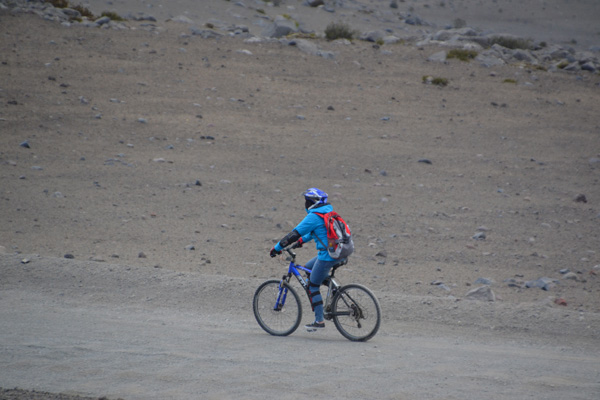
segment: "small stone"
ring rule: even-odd
[[[490,285],[494,282],[491,279],[487,278],[477,278],[479,279],[475,280],[474,284],[489,285]]]
[[[489,286],[480,286],[482,287],[475,288],[471,290],[465,295],[465,299],[469,300],[488,301],[494,302],[496,299],[495,293],[491,289]]]
[[[145,124],[147,123],[147,120],[144,118],[139,118],[136,120],[140,123]]]
[[[569,273],[570,271],[569,269],[565,268],[566,269],[561,269],[559,272],[559,273],[564,275],[565,274]]]
[[[522,287],[517,280],[513,279],[514,278],[510,278],[503,281],[509,286],[507,287],[513,287],[520,288]]]
[[[64,255],[64,258],[69,259],[73,259],[75,258],[73,254],[68,253]]]
[[[23,141],[25,142],[20,143],[20,146],[24,148],[31,148],[29,142],[27,141]]]
[[[445,63],[447,60],[447,55],[446,51],[439,51],[441,52],[437,52],[428,57],[428,61],[432,62],[436,62]]]
[[[138,254],[138,258],[147,258],[146,254],[143,252],[139,252]]]
[[[432,161],[428,159],[419,159],[418,162],[421,163],[427,164],[431,165],[432,163]]]
[[[111,20],[108,16],[104,16],[95,20],[94,22],[99,26],[110,23],[111,21]]]
[[[442,284],[436,286],[442,289],[447,291],[451,291],[451,288],[446,285],[447,284],[442,283]]]
[[[22,259],[21,262],[23,264],[28,264],[30,261],[30,259],[26,258],[24,259]]]
[[[185,250],[191,251],[195,250],[195,246],[193,245],[187,245],[185,248]]]
[[[529,281],[525,282],[525,287],[528,288],[539,288],[546,291],[554,287],[555,285],[554,280],[551,279],[546,277],[543,277],[536,280]]]
[[[564,274],[563,279],[568,280],[573,280],[577,281],[578,279],[577,274],[576,274],[572,272],[567,272],[569,273]]]
[[[567,303],[565,299],[561,298],[558,298],[554,300],[554,303],[561,306],[567,306]]]
[[[485,240],[486,238],[486,233],[482,231],[480,232],[478,232],[474,235],[471,237],[475,240]]]
[[[578,194],[574,200],[576,202],[578,202],[587,203],[587,199],[585,195],[583,194]]]

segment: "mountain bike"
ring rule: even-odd
[[[381,308],[375,295],[365,286],[358,284],[350,284],[343,286],[335,279],[335,270],[348,262],[345,260],[333,266],[322,285],[327,286],[327,294],[324,301],[324,316],[326,320],[333,320],[336,328],[344,337],[352,341],[366,341],[372,338],[377,332],[381,323]],[[289,255],[288,260],[289,264],[287,273],[279,280],[275,279],[267,280],[258,287],[253,297],[253,311],[258,324],[268,333],[275,336],[286,336],[291,334],[299,327],[302,317],[302,308],[300,297],[297,292],[291,285],[291,276],[295,277],[302,287],[307,295],[309,295],[308,281],[311,271],[303,266],[295,263],[296,255],[290,247],[284,249]],[[305,279],[301,274],[301,270],[307,275]]]

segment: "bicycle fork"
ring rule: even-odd
[[[284,307],[288,292],[288,289],[285,284],[290,282],[289,281],[289,276],[284,275],[281,280],[279,286],[276,302],[274,306],[274,311],[281,311]]]

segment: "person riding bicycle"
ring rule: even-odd
[[[315,213],[327,213],[333,211],[333,207],[327,201],[329,196],[325,192],[317,188],[310,188],[303,193],[305,200],[305,208],[308,215],[289,233],[278,242],[270,251],[271,258],[282,253],[283,249],[293,243],[296,243],[294,247],[300,247],[305,243],[316,238],[316,248],[318,251],[318,255],[306,263],[305,267],[311,270],[309,282],[309,296],[311,300],[311,305],[315,314],[315,322],[304,326],[310,332],[325,328],[323,305],[323,300],[319,290],[321,285],[332,267],[343,260],[332,258],[323,244],[328,242],[324,219]]]

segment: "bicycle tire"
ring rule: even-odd
[[[285,302],[282,307],[275,307],[279,294],[281,280],[273,280],[266,281],[259,286],[255,292],[253,299],[253,311],[258,324],[268,333],[275,336],[286,336],[291,334],[299,327],[302,317],[302,310],[300,298],[295,290],[291,286],[284,282],[283,289],[287,291],[285,298]]]
[[[369,289],[362,285],[358,284],[350,284],[340,288],[332,300],[332,319],[338,331],[346,338],[352,341],[367,341],[373,337],[379,329],[381,322],[381,307],[376,297]]]

